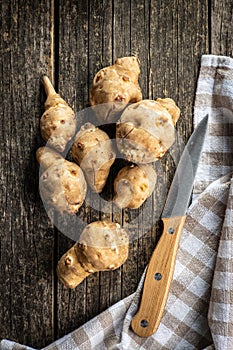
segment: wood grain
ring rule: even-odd
[[[233,43],[232,39],[233,35],[233,25],[232,27],[233,19],[233,2],[230,0],[216,1],[218,0],[211,0],[210,17],[210,21],[211,43],[211,54],[223,55],[233,57]]]
[[[57,32],[56,42],[58,55],[57,60],[58,71],[56,72],[57,80],[57,84],[59,91],[76,113],[78,127],[82,122],[82,117],[79,112],[88,105],[88,83],[89,75],[88,71],[89,19],[88,14],[89,12],[88,1],[77,1],[65,0],[59,2],[57,10]],[[76,328],[87,320],[86,314],[88,307],[88,301],[86,281],[79,286],[76,290],[69,290],[56,280],[55,288],[54,292],[56,296],[55,304],[56,320],[55,326],[56,332],[56,338],[61,337]],[[55,258],[55,265],[58,260],[75,242],[61,232],[57,232],[57,250]],[[89,221],[89,214],[86,207],[82,206],[79,214],[81,219],[84,223]],[[67,226],[71,232],[75,234],[75,226],[67,219]],[[81,233],[79,227],[76,227],[77,233]]]
[[[52,30],[51,15],[52,7],[50,3],[43,0],[39,2],[23,1],[1,2],[0,19],[1,24],[0,59],[0,94],[1,98],[0,157],[0,232],[1,244],[0,248],[1,268],[0,301],[0,336],[9,338],[36,347],[43,346],[53,340],[53,301],[54,247],[53,228],[50,223],[45,212],[38,193],[38,168],[35,157],[36,147],[43,142],[39,135],[39,119],[43,109],[44,96],[40,80],[41,73],[45,71],[51,74],[53,66],[51,47]]]
[[[76,328],[112,304],[135,291],[139,280],[162,231],[159,218],[167,192],[183,147],[192,132],[192,117],[196,85],[202,54],[211,53],[232,56],[233,49],[232,34],[232,0],[207,0],[194,2],[190,0],[133,0],[129,1],[115,0],[86,0],[82,1],[66,0],[18,1],[0,1],[0,26],[2,34],[0,40],[0,94],[1,98],[0,151],[0,230],[1,244],[0,248],[1,272],[0,299],[0,337],[6,337],[39,348]],[[164,158],[154,166],[158,174],[158,181],[155,192],[144,207],[138,210],[126,210],[115,214],[98,212],[101,207],[98,196],[91,196],[95,209],[84,205],[79,214],[84,224],[107,216],[127,226],[131,239],[129,259],[120,270],[92,275],[73,291],[67,290],[57,280],[54,269],[59,258],[74,242],[53,227],[39,198],[38,189],[38,168],[35,161],[35,149],[43,144],[39,134],[39,118],[42,113],[45,96],[39,79],[42,72],[48,74],[54,81],[56,88],[76,112],[79,126],[87,117],[77,112],[88,106],[89,90],[94,74],[101,68],[112,63],[118,57],[137,53],[141,62],[140,82],[144,98],[171,97],[177,102],[182,112],[177,128],[178,132],[177,143]],[[73,236],[80,231],[79,227],[71,232]],[[105,195],[111,197],[112,188]],[[110,176],[115,176],[114,170]]]

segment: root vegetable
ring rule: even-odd
[[[72,147],[72,155],[74,160],[78,163],[85,173],[86,179],[93,191],[100,193],[103,189],[107,180],[109,174],[110,168],[113,163],[115,159],[116,155],[112,142],[106,133],[90,123],[87,123],[81,127],[80,131],[76,135],[74,143]]]
[[[47,147],[42,147],[37,150],[37,159],[42,168],[42,173],[40,177],[40,193],[41,197],[46,204],[47,205],[55,208],[61,212],[66,212],[70,214],[76,213],[83,203],[85,198],[87,187],[83,173],[80,167],[75,163],[67,161],[59,154]]]
[[[176,104],[175,104],[174,100],[170,98],[167,98],[163,99],[159,98],[155,100],[162,106],[165,107],[172,117],[173,124],[176,125],[177,122],[180,116],[180,110]]]
[[[57,274],[59,278],[67,287],[74,288],[84,280],[89,274],[99,271],[114,270],[121,266],[126,260],[128,256],[129,242],[128,236],[124,229],[119,224],[106,221],[97,221],[87,225],[87,226],[82,233],[78,242],[66,253],[62,257],[58,263],[57,270]]]
[[[50,146],[61,152],[65,150],[67,144],[71,139],[75,133],[76,127],[76,122],[74,112],[55,90],[52,84],[47,76],[43,76],[42,79],[44,87],[47,95],[47,99],[45,103],[45,111],[41,118],[40,123],[41,134],[43,138],[48,144]]]
[[[122,155],[129,161],[144,164],[153,162],[161,158],[174,142],[175,140],[175,121],[179,118],[180,111],[173,100],[169,99],[160,99],[155,101],[151,100],[143,100],[137,103],[129,105],[122,114],[120,119],[117,124],[116,129],[117,146]]]
[[[127,166],[121,169],[116,177],[114,181],[114,189],[115,195],[113,200],[116,205],[120,208],[126,208],[135,209],[139,208],[152,193],[155,187],[157,176],[152,166],[150,165],[141,165],[139,166],[134,165],[130,166]]]
[[[101,123],[109,122],[110,123],[114,122],[120,111],[125,108],[126,104],[136,102],[142,100],[142,94],[138,82],[138,77],[140,73],[139,61],[137,57],[124,57],[116,60],[114,65],[101,69],[94,77],[90,94],[90,103],[92,106],[102,104],[102,105],[95,109],[98,118]]]

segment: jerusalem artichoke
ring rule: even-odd
[[[110,123],[114,122],[117,115],[127,104],[139,101],[142,99],[142,94],[138,82],[138,77],[140,73],[139,62],[138,57],[124,57],[116,60],[114,65],[101,69],[94,77],[90,94],[90,102],[91,106],[103,104],[94,109],[100,122],[103,123]]]
[[[86,226],[82,233],[78,242],[66,253],[62,257],[58,263],[57,270],[57,274],[59,278],[67,287],[74,288],[84,280],[89,274],[99,271],[114,270],[121,266],[126,260],[128,256],[129,243],[129,239],[127,234],[123,228],[119,224],[107,221],[96,221]]]
[[[170,98],[166,98],[162,99],[161,98],[157,98],[156,101],[157,102],[164,107],[165,107],[172,117],[173,124],[176,125],[177,122],[180,116],[180,110],[176,104],[175,104],[174,100]]]
[[[72,154],[73,158],[80,166],[83,170],[86,176],[88,182],[93,191],[100,193],[103,189],[108,177],[111,165],[112,165],[115,159],[116,155],[112,142],[106,133],[90,123],[86,123],[81,127],[80,131],[76,135],[74,143],[72,147]]]
[[[45,89],[47,95],[47,99],[45,103],[45,111],[41,118],[40,123],[41,134],[43,138],[48,144],[50,146],[61,152],[65,150],[67,144],[71,139],[75,133],[76,127],[76,123],[75,116],[73,111],[68,105],[54,89],[51,82],[47,76],[43,76],[42,79]]]
[[[120,170],[114,181],[114,189],[115,195],[113,200],[118,207],[122,208],[126,208],[135,209],[139,208],[152,193],[155,187],[157,176],[152,166],[150,165],[142,165],[138,166],[134,165],[124,167]]]
[[[46,147],[42,147],[37,150],[37,159],[42,168],[42,173],[40,177],[40,194],[46,205],[56,208],[59,212],[66,212],[70,214],[76,213],[83,203],[85,198],[87,187],[83,173],[80,167],[75,163],[67,161],[59,154]]]
[[[129,105],[123,112],[119,121],[117,122],[116,131],[117,146],[122,155],[129,161],[145,164],[155,161],[162,157],[169,148],[174,143],[175,137],[175,131],[174,126],[180,114],[180,111],[173,100],[169,99],[152,101],[154,100],[143,100],[137,103]]]

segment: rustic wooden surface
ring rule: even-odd
[[[140,0],[122,1],[92,0],[76,1],[72,0],[10,1],[0,0],[0,7],[0,79],[1,118],[0,131],[0,257],[1,261],[0,308],[0,338],[7,338],[39,348],[73,330],[106,308],[134,291],[161,232],[161,225],[158,219],[179,155],[176,147],[156,166],[159,178],[157,189],[148,201],[144,214],[141,210],[112,214],[103,214],[126,225],[132,221],[130,252],[129,258],[123,267],[115,271],[96,274],[89,277],[73,291],[66,289],[57,280],[55,271],[57,259],[74,243],[52,226],[38,194],[38,168],[35,158],[35,149],[43,144],[39,131],[39,120],[42,113],[45,96],[40,80],[41,74],[47,72],[62,95],[77,112],[88,106],[89,89],[93,77],[97,70],[112,63],[117,57],[135,54],[139,56],[141,63],[140,83],[144,98],[172,97],[181,108],[182,114],[177,126],[180,144],[186,142],[192,131],[192,111],[201,55],[210,53],[233,56],[233,4],[231,0],[200,0],[196,1]],[[104,217],[102,213],[84,206],[80,214],[85,223]],[[98,198],[94,196],[93,200],[98,207]]]

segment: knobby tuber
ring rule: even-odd
[[[67,287],[74,288],[84,280],[89,274],[99,271],[114,270],[121,266],[126,260],[128,256],[129,242],[128,236],[124,229],[117,223],[106,221],[96,221],[86,226],[81,235],[79,240],[69,251],[64,254],[58,263],[57,270],[57,274],[59,278]]]
[[[43,138],[48,144],[50,146],[56,149],[57,151],[62,152],[65,150],[67,144],[71,139],[75,133],[76,127],[76,122],[74,112],[55,90],[52,84],[47,76],[43,76],[42,79],[45,90],[47,95],[47,99],[45,103],[45,111],[41,118],[40,123],[41,134]]]
[[[127,166],[121,169],[114,180],[114,195],[113,202],[120,208],[137,209],[150,197],[155,187],[157,176],[152,166],[148,164],[162,157],[175,140],[175,125],[180,115],[180,110],[172,99],[142,100],[142,95],[138,80],[140,72],[139,61],[137,57],[124,57],[116,60],[114,65],[101,69],[94,77],[90,94],[90,103],[101,123],[113,123],[118,120],[116,127],[116,140],[118,149],[125,159],[136,164]],[[86,178],[92,190],[98,193],[102,191],[106,183],[110,169],[115,160],[116,156],[112,141],[105,132],[90,123],[85,123],[76,135],[72,148],[72,157],[77,164],[67,161],[58,153],[47,147],[42,147],[37,150],[37,159],[41,166],[42,172],[40,176],[40,194],[46,206],[53,207],[59,211],[74,214],[78,211],[85,199],[87,189]],[[126,232],[119,224],[104,220],[94,222],[86,226],[77,243],[62,256],[57,265],[57,273],[58,277],[66,287],[74,288],[78,285],[89,275],[99,271],[114,270],[121,266],[127,259],[129,251],[129,238]],[[40,120],[41,135],[49,146],[60,152],[64,152],[68,144],[76,133],[76,122],[74,112],[55,90],[52,84],[47,76],[43,76],[42,80],[47,96],[45,104],[45,111]]]
[[[173,99],[169,98],[163,98],[165,99],[157,98],[156,101],[157,102],[161,105],[166,108],[172,117],[172,119],[174,126],[175,126],[180,116],[180,110],[176,104]]]
[[[66,212],[70,214],[76,213],[83,203],[85,199],[87,187],[83,172],[77,164],[67,161],[59,154],[48,147],[42,147],[37,150],[37,159],[41,166],[42,170],[40,178],[40,195],[45,204],[56,209],[61,212]]]
[[[107,180],[111,166],[115,160],[116,154],[113,146],[112,141],[105,132],[96,127],[90,123],[86,123],[81,127],[80,131],[76,135],[74,143],[72,147],[72,156],[74,160],[78,163],[85,173],[86,179],[93,191],[100,193],[103,189]]]
[[[126,208],[135,209],[139,208],[152,193],[155,187],[157,176],[152,166],[148,164],[139,166],[135,165],[127,166],[121,169],[116,177],[114,181],[114,189],[115,195],[113,200],[116,205],[120,208]]]
[[[92,106],[102,104],[94,109],[98,118],[101,123],[110,123],[115,122],[119,112],[129,103],[140,101],[142,98],[141,90],[138,83],[138,79],[140,72],[139,61],[137,57],[124,57],[116,60],[114,65],[101,69],[94,77],[90,94],[90,103]]]
[[[117,122],[116,131],[117,146],[122,155],[129,161],[136,163],[140,163],[144,164],[153,162],[161,158],[174,142],[175,138],[175,129],[174,127],[180,115],[180,110],[172,99],[159,99],[157,100],[143,100],[137,103],[129,105],[123,112],[119,121]]]

